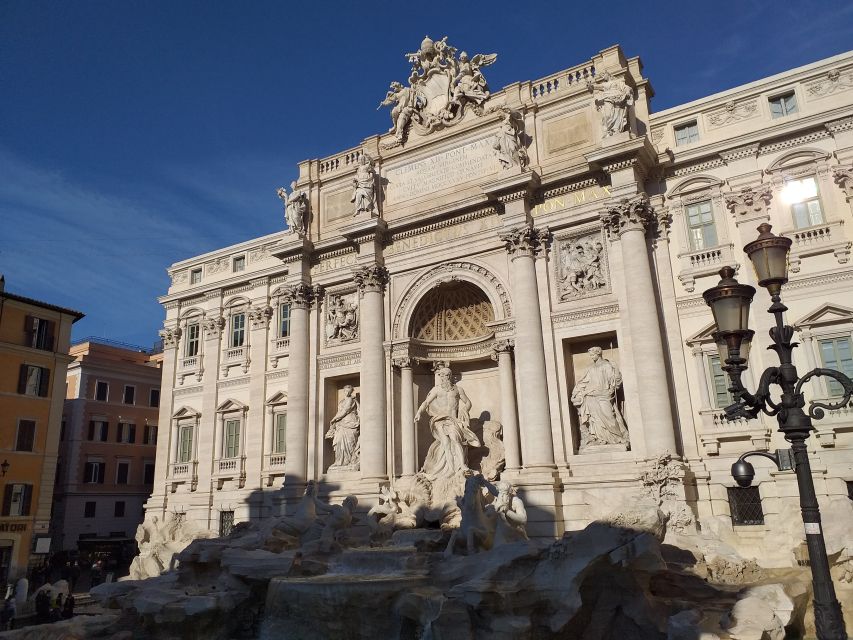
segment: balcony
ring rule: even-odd
[[[276,478],[284,477],[286,457],[285,453],[269,453],[264,455],[262,473],[262,477],[266,482],[266,486],[272,486]]]
[[[249,368],[250,361],[249,354],[249,348],[246,344],[241,346],[227,347],[223,350],[220,366],[222,376],[227,378],[230,368],[239,366],[243,373],[247,373]]]
[[[843,220],[837,220],[801,229],[783,231],[781,235],[792,239],[792,244],[789,259],[789,268],[792,273],[798,273],[801,268],[801,262],[803,258],[832,252],[840,265],[848,262],[851,250],[851,241],[844,235]]]
[[[279,359],[288,354],[290,342],[290,336],[274,338],[271,341],[270,347],[269,364],[271,368],[277,368]]]
[[[679,254],[681,269],[677,276],[687,292],[692,293],[695,289],[695,282],[696,278],[712,275],[716,274],[723,266],[735,264],[733,249],[733,244],[727,244],[714,247],[693,250]]]
[[[178,384],[182,385],[186,377],[194,376],[199,383],[202,380],[204,371],[203,366],[203,354],[198,354],[185,357],[180,360],[177,374]]]
[[[727,442],[750,441],[753,449],[767,451],[770,443],[770,432],[760,420],[750,421],[742,418],[730,421],[726,419],[724,411],[717,409],[708,409],[700,411],[701,423],[699,435],[706,455],[715,456],[720,454],[721,445]]]
[[[230,458],[222,458],[214,461],[214,469],[213,476],[217,482],[217,489],[222,489],[226,481],[231,480],[237,480],[240,488],[244,486],[246,477],[245,468],[245,456]]]
[[[172,493],[177,491],[178,486],[189,483],[191,491],[195,491],[198,483],[197,470],[197,461],[189,461],[187,462],[174,462],[169,464],[168,472],[170,483],[170,489]]]
[[[188,462],[182,462],[180,463],[172,463],[170,466],[170,477],[180,477],[189,476],[192,465],[192,463]]]

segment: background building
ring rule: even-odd
[[[0,275],[0,484],[2,488],[2,510],[0,514],[0,584],[4,585],[26,575],[31,559],[42,558],[52,548],[49,530],[65,389],[65,372],[71,357],[67,355],[72,324],[83,317],[82,313],[6,292]]]
[[[163,388],[155,488],[146,513],[160,517],[174,511],[204,528],[227,530],[231,523],[270,513],[283,480],[286,498],[298,496],[309,478],[333,501],[354,493],[365,509],[376,502],[380,485],[408,483],[423,465],[433,439],[426,421],[415,424],[414,413],[433,385],[435,365],[448,362],[473,403],[470,425],[481,441],[485,422],[501,422],[507,462],[503,477],[516,484],[527,505],[532,535],[559,535],[640,498],[653,499],[670,514],[670,532],[702,529],[768,564],[791,564],[802,535],[795,475],[760,464],[754,487],[738,488],[729,467],[742,451],[786,447],[772,419],[728,422],[721,412],[729,400],[712,334],[712,317],[700,294],[718,281],[721,266],[736,266],[744,282],[753,279],[741,248],[765,220],[793,240],[790,281],[784,298],[803,340],[795,356],[801,373],[820,364],[851,372],[853,273],[850,262],[853,179],[853,53],[844,54],[658,113],[651,112],[652,87],[639,61],[613,46],[571,68],[487,94],[459,80],[442,111],[441,77],[449,54],[427,38],[413,62],[412,77],[431,98],[409,104],[398,84],[388,92],[396,129],[332,156],[300,163],[296,187],[288,197],[288,230],[173,264],[165,306]],[[853,464],[853,425],[849,408],[828,412],[811,444],[822,508],[849,515]],[[593,347],[622,372],[613,403],[628,430],[590,439],[590,425],[574,392],[598,363]],[[351,384],[360,402],[360,467],[341,469],[327,431]],[[776,362],[765,350],[770,319],[760,292],[751,312],[757,339],[749,359],[752,374]],[[805,386],[810,398],[838,397],[839,389],[818,379]]]
[[[134,534],[143,517],[143,505],[152,491],[160,401],[160,365],[162,354],[106,340],[91,338],[73,345],[70,350],[72,361],[68,368],[59,469],[57,473],[56,500],[53,522],[54,550],[92,552],[110,555],[116,562],[129,561],[135,551]]]

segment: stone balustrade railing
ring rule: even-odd
[[[696,278],[714,274],[723,266],[736,263],[734,257],[732,244],[723,244],[718,246],[687,251],[679,254],[681,269],[677,276],[687,292],[693,292],[695,288],[695,282]]]
[[[781,235],[791,238],[792,244],[789,260],[789,268],[791,272],[796,273],[800,271],[802,258],[833,252],[839,264],[844,264],[848,262],[851,250],[851,241],[845,236],[842,220],[835,220],[805,228],[783,231]]]
[[[587,82],[593,80],[595,76],[595,67],[590,61],[577,66],[529,83],[531,95],[531,99],[538,100],[544,99],[562,90],[565,90],[576,85],[580,85],[585,87]]]

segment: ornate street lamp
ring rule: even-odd
[[[721,280],[718,285],[704,292],[703,297],[712,310],[717,326],[714,337],[731,383],[730,391],[736,401],[725,409],[727,419],[756,418],[761,412],[777,418],[780,430],[792,448],[770,452],[751,452],[744,454],[732,466],[732,475],[740,486],[749,487],[756,472],[746,458],[757,455],[771,459],[780,470],[794,470],[797,477],[802,512],[813,580],[816,630],[819,640],[847,640],[844,622],[831,579],[817,500],[805,441],[813,430],[812,421],[823,418],[826,410],[840,409],[849,403],[853,394],[853,381],[842,373],[831,369],[816,368],[800,378],[792,361],[794,328],[784,324],[783,313],[788,309],[781,301],[781,288],[788,281],[787,262],[791,239],[772,234],[770,224],[758,226],[759,238],[743,247],[754,267],[759,286],[767,288],[773,303],[767,311],[775,316],[776,326],[770,329],[771,347],[779,356],[780,366],[767,368],[761,375],[757,391],[753,395],[742,384],[741,375],[747,368],[747,356],[754,332],[748,329],[748,309],[756,289],[736,282],[731,266],[720,270]],[[840,401],[833,403],[811,401],[806,414],[802,387],[809,379],[819,376],[832,377],[842,385],[845,394]],[[770,396],[771,384],[781,388],[781,398],[777,403]]]

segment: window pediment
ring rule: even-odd
[[[216,410],[217,413],[224,413],[233,412],[244,411],[248,409],[247,405],[239,401],[232,399],[227,399],[218,406]]]
[[[716,324],[712,322],[700,331],[689,338],[685,341],[688,346],[695,346],[714,342],[713,335],[716,331]]]
[[[288,398],[286,392],[277,392],[267,399],[266,404],[269,406],[283,405],[287,403]]]
[[[182,419],[196,418],[200,418],[201,413],[189,407],[184,406],[173,413],[172,418],[177,420]]]
[[[822,305],[793,324],[798,329],[817,327],[815,326],[849,323],[853,323],[853,309],[835,304],[827,303]]]

